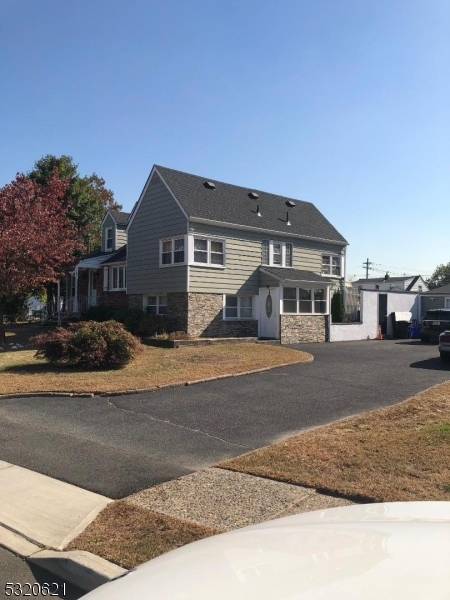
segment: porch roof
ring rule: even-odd
[[[312,283],[316,284],[319,283],[328,287],[334,283],[334,280],[322,276],[312,271],[301,270],[290,268],[260,266],[261,272],[272,277],[280,282],[299,283]]]
[[[110,257],[111,253],[106,254],[101,254],[87,258],[78,262],[75,268],[77,269],[98,269],[106,259]]]

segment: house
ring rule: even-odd
[[[445,285],[437,288],[432,289],[421,295],[421,309],[422,317],[426,314],[427,310],[434,309],[450,309],[450,283]]]
[[[353,282],[353,286],[360,290],[375,290],[386,291],[417,292],[419,293],[428,291],[428,287],[423,279],[420,275],[410,276],[390,277],[387,272],[384,277],[376,278],[359,279]]]
[[[108,210],[102,222],[102,244],[101,248],[87,255],[78,263],[70,274],[67,286],[69,293],[67,313],[80,313],[92,306],[111,306],[117,308],[127,308],[129,304],[126,292],[126,268],[127,238],[126,227],[130,213],[115,210]]]
[[[142,308],[153,314],[166,314],[172,329],[186,331],[193,336],[216,337],[249,336],[278,339],[284,342],[305,341],[324,341],[328,334],[330,299],[330,288],[339,284],[345,273],[345,250],[348,243],[342,236],[311,203],[291,199],[246,187],[242,187],[154,165],[127,226],[127,292],[131,306]]]
[[[331,289],[341,286],[345,278],[345,256],[347,241],[312,203],[225,183],[155,165],[131,214],[108,211],[102,225],[102,249],[79,262],[74,271],[76,298],[85,297],[90,304],[134,307],[158,315],[166,315],[171,330],[185,331],[194,337],[257,337],[280,340],[284,343],[327,340],[329,336]]]

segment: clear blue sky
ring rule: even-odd
[[[0,187],[13,179],[17,172],[28,172],[43,154],[71,154],[83,175],[94,172],[102,176],[126,211],[132,208],[154,163],[237,184],[257,188],[313,202],[349,241],[347,275],[363,276],[362,262],[368,257],[380,271],[430,274],[438,264],[450,262],[450,0],[47,0],[0,0],[0,110],[1,136]]]

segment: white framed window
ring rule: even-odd
[[[122,290],[126,289],[126,266],[114,266],[110,268],[110,283],[109,290]]]
[[[263,240],[262,243],[261,264],[268,266],[292,267],[293,245],[292,243],[283,242],[271,240]]]
[[[185,236],[178,236],[173,238],[161,239],[160,242],[160,267],[164,267],[169,266],[185,264],[186,244]]]
[[[328,314],[327,298],[328,296],[326,288],[312,288],[290,287],[283,287],[282,306],[283,314]]]
[[[159,295],[148,295],[144,297],[144,308],[148,314],[153,315],[167,315],[167,294],[161,294]]]
[[[113,249],[113,244],[114,234],[113,229],[114,228],[110,227],[105,229],[105,251],[112,251]]]
[[[224,303],[223,316],[224,320],[236,320],[253,319],[253,297],[251,296],[224,295]]]
[[[225,268],[225,241],[223,240],[198,236],[192,236],[190,247],[191,248],[189,264],[217,268]]]
[[[322,274],[324,275],[341,276],[341,255],[328,255],[324,254],[322,257]]]

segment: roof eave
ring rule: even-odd
[[[252,231],[259,231],[283,236],[329,243],[336,244],[345,247],[350,244],[345,240],[332,240],[313,236],[309,236],[287,232],[278,231],[264,228],[230,223],[197,217],[193,217],[189,217],[189,222],[204,224],[208,224],[214,226],[218,226],[230,229],[234,229]]]

